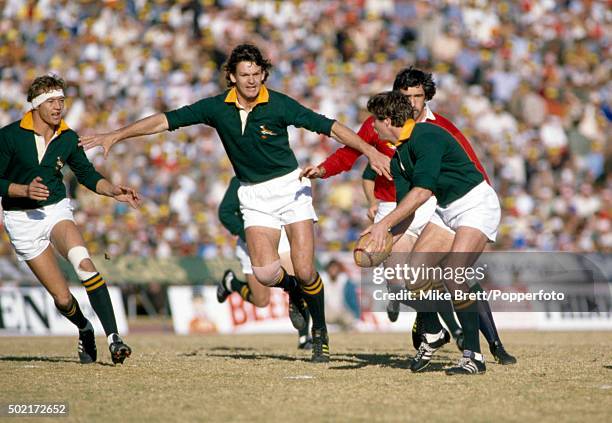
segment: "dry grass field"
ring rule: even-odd
[[[328,365],[312,364],[307,361],[309,353],[297,351],[295,337],[287,335],[181,337],[172,335],[134,334],[125,338],[135,351],[123,366],[112,366],[103,338],[98,338],[99,363],[81,366],[76,358],[76,339],[63,337],[28,337],[0,338],[0,402],[4,408],[9,403],[69,402],[69,416],[53,418],[30,418],[0,417],[3,421],[157,422],[186,421],[235,422],[360,422],[504,422],[612,422],[612,333],[606,332],[504,332],[503,337],[508,349],[519,357],[519,365],[505,367],[489,362],[487,374],[472,377],[445,376],[441,369],[457,360],[459,352],[449,345],[438,352],[429,372],[413,375],[407,368],[407,354],[412,352],[408,335],[386,334],[333,334],[330,345],[334,360]]]

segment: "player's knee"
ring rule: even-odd
[[[72,265],[76,273],[80,280],[86,280],[96,275],[97,272],[95,268],[87,250],[84,246],[75,246],[69,250],[67,255],[69,261]]]
[[[67,289],[66,292],[64,292],[52,294],[56,307],[61,310],[69,310],[72,305],[72,295]]]
[[[261,284],[267,286],[273,286],[278,283],[281,276],[282,276],[282,272],[281,263],[279,259],[274,262],[260,267],[252,266],[253,272],[254,275]]]
[[[300,267],[295,269],[295,276],[301,285],[305,285],[309,284],[313,281],[316,276],[315,270],[313,266],[306,266]]]

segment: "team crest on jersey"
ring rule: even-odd
[[[264,140],[265,139],[269,136],[274,136],[278,135],[274,132],[270,130],[264,125],[260,125],[260,130],[261,136]]]
[[[56,172],[58,172],[63,168],[64,164],[64,162],[60,159],[62,158],[58,156],[56,161],[56,165],[55,168]]]

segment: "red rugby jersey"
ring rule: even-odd
[[[360,152],[350,147],[346,146],[337,150],[319,165],[325,169],[325,178],[350,170],[361,154]],[[459,142],[470,159],[481,173],[489,185],[490,183],[488,176],[467,138],[456,128],[452,122],[437,113],[433,113],[435,119],[426,119],[426,121],[440,126],[445,129]],[[366,142],[374,146],[377,150],[390,157],[394,155],[395,151],[395,147],[389,142],[380,139],[374,128],[374,117],[370,116],[364,122],[357,134]],[[388,202],[396,202],[394,182],[389,180],[382,176],[376,175],[374,194],[378,200]]]

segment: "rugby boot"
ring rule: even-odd
[[[326,363],[330,361],[329,346],[329,341],[326,329],[313,329],[312,334],[312,354],[311,361],[318,363]]]
[[[92,324],[88,321],[86,326],[83,330],[79,330],[78,351],[79,359],[81,364],[87,364],[95,362],[97,358],[97,351],[96,347],[94,330]]]
[[[482,374],[486,372],[486,368],[484,356],[482,354],[477,354],[469,350],[465,350],[462,357],[456,366],[446,369],[445,372],[448,375],[467,375]],[[481,356],[478,358],[475,356]]]
[[[112,334],[108,336],[109,344],[109,349],[113,363],[116,364],[123,364],[124,360],[130,357],[132,350],[128,345],[124,343],[121,337],[117,334]]]
[[[221,280],[217,285],[217,290],[216,295],[219,303],[223,303],[229,296],[232,292],[228,288],[235,276],[232,270],[229,269],[225,271],[223,276]]]
[[[517,359],[506,351],[503,345],[500,341],[495,341],[494,343],[489,345],[490,352],[491,352],[496,362],[503,365],[509,365],[517,363]]]
[[[433,354],[442,346],[450,341],[450,336],[447,330],[443,329],[437,334],[423,334],[421,343],[416,354],[412,359],[410,365],[410,370],[413,372],[419,372],[425,369],[429,366]]]

